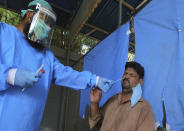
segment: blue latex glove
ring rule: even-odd
[[[100,88],[102,91],[106,92],[112,87],[113,83],[113,81],[112,80],[108,80],[104,78],[97,76],[96,81],[96,87]]]
[[[131,105],[133,108],[134,104],[135,106],[137,102],[141,99],[142,93],[141,85],[139,83],[137,86],[132,88],[133,92],[133,93],[130,100],[131,100]]]
[[[38,81],[41,76],[42,75],[38,72],[39,73],[28,71],[29,70],[17,69],[15,76],[14,85],[22,88],[32,87],[37,81],[38,83]]]

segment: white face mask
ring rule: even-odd
[[[133,93],[130,100],[131,100],[131,105],[132,107],[136,105],[139,100],[140,100],[142,96],[142,92],[141,85],[140,84],[136,84],[138,85],[132,88],[133,92]]]
[[[44,47],[49,48],[51,43],[53,31],[53,27],[56,21],[56,17],[55,14],[46,8],[41,6],[40,4],[37,4],[36,9],[37,10],[34,16],[33,15],[33,20],[32,20],[30,28],[28,34],[28,39],[41,45]]]

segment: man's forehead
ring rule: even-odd
[[[126,68],[125,72],[133,73],[138,75],[138,74],[134,68],[130,67]]]

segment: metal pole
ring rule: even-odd
[[[120,0],[119,3],[119,11],[118,24],[118,28],[121,24],[122,20],[122,0]]]
[[[70,54],[71,50],[70,52],[71,46],[71,42],[69,41],[68,43],[67,56],[66,64],[69,66],[70,62]]]
[[[7,9],[8,5],[8,0],[4,0],[4,5]]]

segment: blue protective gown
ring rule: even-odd
[[[24,35],[18,30],[14,27],[4,23],[0,23],[0,131],[38,131],[40,127],[40,124],[44,110],[51,82],[57,85],[63,86],[70,87],[74,89],[84,89],[88,86],[93,86],[96,80],[96,76],[87,71],[78,72],[69,67],[62,65],[56,58],[50,50],[46,50],[45,53],[37,50],[30,45],[27,41]],[[28,88],[22,93],[21,88],[12,86],[7,83],[6,82],[7,75],[10,68],[20,68],[30,70],[35,72],[43,63],[45,72],[42,76],[38,83],[36,83],[34,87]]]

